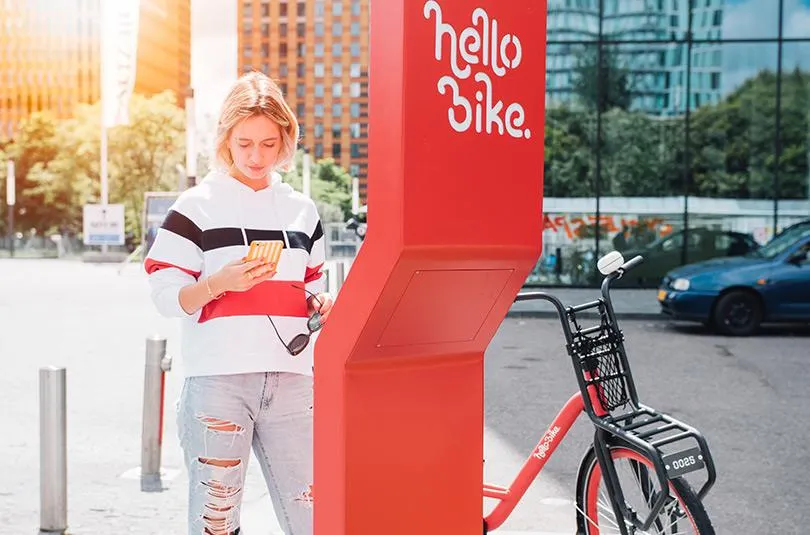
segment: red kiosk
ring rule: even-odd
[[[483,354],[541,251],[546,1],[538,0],[384,0],[371,5],[369,232],[315,349],[315,531],[317,535],[476,534],[482,530],[483,424]]]

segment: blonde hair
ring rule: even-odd
[[[275,168],[282,171],[288,171],[292,168],[299,136],[299,127],[298,122],[277,84],[265,74],[254,71],[243,75],[233,85],[222,106],[217,126],[215,146],[215,156],[219,163],[227,167],[233,165],[233,159],[228,145],[230,136],[235,126],[243,120],[256,115],[263,115],[279,125],[281,133],[281,146]]]

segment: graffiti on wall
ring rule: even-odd
[[[630,216],[612,215],[599,215],[599,231],[602,236],[612,236],[622,233],[632,234],[637,233],[654,233],[658,238],[668,235],[673,231],[672,226],[666,223],[664,219],[659,217],[645,218],[639,218]],[[544,225],[543,230],[558,233],[563,232],[570,241],[595,237],[597,219],[596,215],[554,215],[544,214]]]

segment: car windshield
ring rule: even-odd
[[[770,259],[777,257],[793,245],[799,240],[804,238],[810,236],[810,225],[802,225],[794,228],[790,229],[775,237],[765,245],[749,254],[748,256]]]

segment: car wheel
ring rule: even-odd
[[[721,334],[737,336],[747,336],[756,332],[760,325],[763,316],[762,303],[756,294],[744,291],[733,291],[720,297],[715,307],[712,320],[714,326]]]

